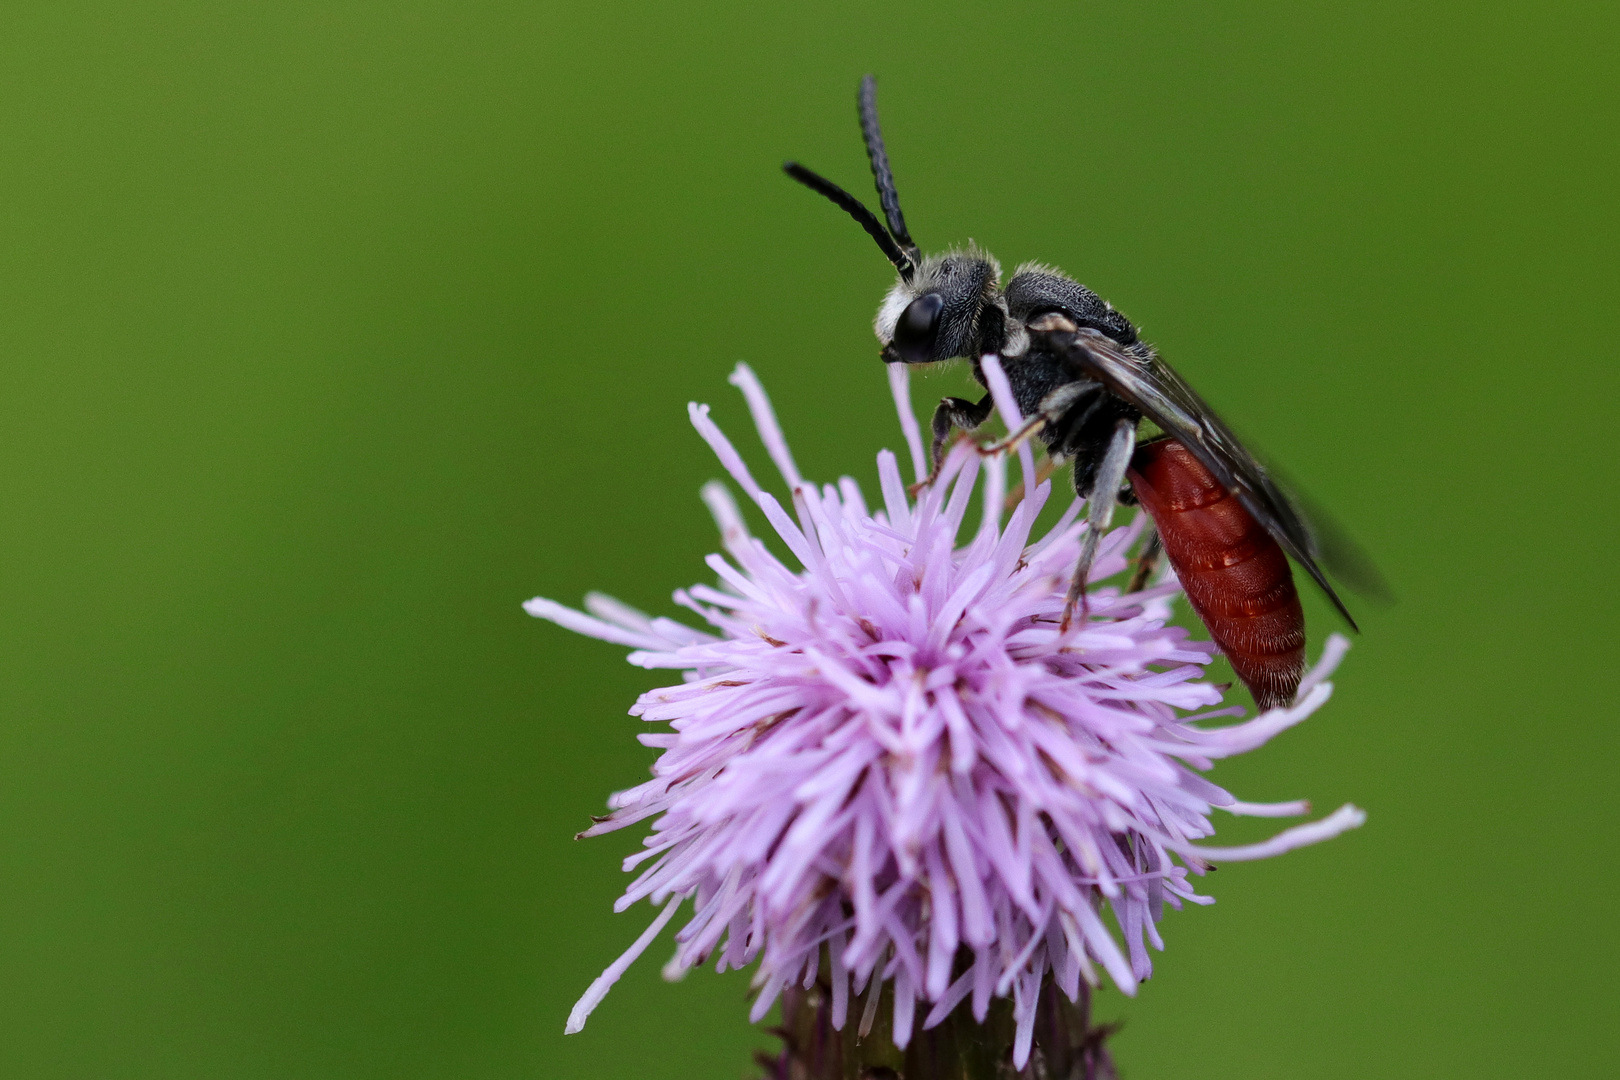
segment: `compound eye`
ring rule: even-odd
[[[935,359],[934,353],[944,299],[937,293],[928,293],[912,301],[903,311],[897,320],[891,346],[897,355],[906,363],[924,363]]]

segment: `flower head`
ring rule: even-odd
[[[630,713],[670,730],[639,737],[661,751],[650,781],[611,797],[612,813],[581,835],[591,836],[653,818],[650,836],[624,868],[641,871],[615,908],[646,898],[663,908],[650,927],[592,986],[568,1019],[573,1032],[688,898],[693,902],[667,975],[714,958],[720,970],[759,961],[753,1019],[761,1018],[787,983],[829,982],[835,1027],[846,1022],[851,994],[867,993],[861,1024],[869,1026],[882,984],[893,982],[895,1043],[907,1043],[921,1001],[928,1027],[965,1002],[981,1020],[993,995],[1014,998],[1017,1068],[1027,1059],[1040,982],[1050,976],[1071,999],[1102,970],[1127,994],[1152,971],[1146,946],[1163,947],[1155,926],[1165,906],[1209,903],[1190,884],[1212,862],[1264,857],[1341,833],[1364,818],[1353,806],[1250,847],[1206,848],[1212,808],[1266,817],[1305,814],[1306,803],[1244,804],[1200,775],[1217,760],[1255,748],[1320,707],[1345,641],[1335,635],[1293,706],[1223,727],[1201,724],[1242,710],[1218,708],[1223,691],[1200,678],[1213,648],[1168,623],[1177,587],[1172,577],[1139,592],[1094,585],[1087,617],[1059,631],[1081,531],[1076,502],[1039,538],[1031,533],[1052,489],[1020,448],[1025,493],[1003,523],[1007,461],[960,442],[912,501],[892,452],[878,454],[882,507],[871,509],[853,479],[822,487],[802,480],[754,373],[741,364],[732,376],[791,495],[792,514],[759,484],[703,406],[690,406],[692,422],[800,565],[786,565],[749,531],[723,484],[703,488],[728,554],[707,559],[719,582],[675,593],[710,629],[646,616],[600,594],[587,598],[588,615],[537,597],[529,613],[630,648],[632,664],[683,671],[683,683],[644,693]],[[1143,519],[1103,538],[1092,578],[1120,574]],[[925,464],[901,364],[889,370],[919,481]],[[1009,429],[1020,422],[993,356],[984,364]],[[977,489],[982,512],[967,526]]]

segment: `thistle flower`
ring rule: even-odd
[[[1026,1065],[1042,982],[1049,977],[1071,1001],[1103,971],[1127,995],[1152,971],[1147,947],[1164,948],[1156,927],[1165,906],[1210,903],[1191,884],[1211,863],[1263,858],[1340,834],[1365,818],[1354,806],[1247,847],[1206,848],[1211,811],[1278,817],[1308,813],[1307,803],[1243,803],[1199,774],[1216,760],[1251,750],[1315,712],[1332,692],[1328,677],[1348,645],[1335,634],[1293,706],[1220,727],[1204,723],[1243,712],[1219,707],[1223,690],[1201,679],[1213,648],[1168,623],[1177,587],[1172,577],[1137,593],[1094,584],[1087,616],[1060,633],[1067,584],[1083,529],[1077,501],[1039,538],[1031,535],[1052,484],[1038,480],[1028,445],[1019,448],[1024,493],[1003,523],[1007,461],[961,441],[912,501],[892,452],[878,454],[882,508],[870,509],[853,479],[819,487],[801,478],[762,387],[745,364],[730,379],[743,391],[764,444],[790,493],[793,514],[761,486],[703,406],[690,405],[691,421],[800,566],[786,565],[750,532],[726,487],[713,481],[702,489],[728,552],[706,560],[719,581],[674,593],[709,629],[645,615],[598,593],[586,598],[586,614],[537,597],[528,613],[632,649],[631,664],[682,671],[683,682],[644,693],[630,714],[670,729],[638,737],[661,752],[648,782],[614,795],[589,837],[654,818],[644,849],[625,860],[625,870],[642,869],[614,909],[648,899],[663,909],[636,942],[590,986],[567,1020],[572,1033],[689,898],[693,905],[665,974],[672,978],[711,958],[720,971],[759,962],[751,1020],[760,1020],[787,985],[830,984],[832,1026],[842,1030],[859,993],[863,1035],[886,983],[892,985],[894,1043],[905,1047],[922,1003],[928,1028],[965,1003],[982,1022],[993,996],[1013,998],[1015,1069]],[[1145,519],[1103,537],[1092,575],[1099,582],[1120,573]],[[926,466],[901,364],[889,368],[899,413],[919,482]],[[1008,429],[1021,422],[994,356],[983,361]],[[978,487],[982,509],[976,526],[964,527]]]

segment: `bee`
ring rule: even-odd
[[[1038,436],[1052,460],[1071,462],[1074,491],[1086,504],[1086,528],[1062,623],[1066,630],[1076,604],[1082,602],[1097,544],[1117,502],[1141,504],[1154,524],[1133,585],[1139,588],[1162,550],[1192,607],[1262,710],[1290,705],[1304,671],[1305,619],[1289,560],[1297,561],[1354,630],[1355,622],[1322,569],[1324,545],[1343,552],[1347,567],[1377,592],[1376,573],[1342,540],[1324,544],[1322,534],[1222,420],[1110,303],[1053,267],[1030,263],[1018,267],[1003,287],[999,262],[976,246],[925,257],[912,239],[903,217],[878,119],[874,78],[868,74],[859,84],[857,112],[884,219],[839,186],[794,161],[783,166],[789,176],[840,206],[872,237],[899,274],[878,309],[874,327],[885,363],[923,364],[965,357],[979,385],[989,387],[980,359],[990,353],[999,359],[1026,425],[1008,441]],[[932,455],[935,471],[954,430],[974,431],[989,418],[994,405],[988,392],[978,402],[947,396],[932,415]]]

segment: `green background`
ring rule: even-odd
[[[741,1077],[762,1037],[745,1024],[746,975],[661,982],[662,943],[618,986],[581,1036],[561,1035],[568,1006],[650,917],[609,913],[635,832],[576,844],[571,834],[649,762],[624,711],[658,677],[623,664],[622,651],[526,618],[518,602],[539,592],[571,603],[598,586],[661,614],[717,544],[696,489],[719,470],[684,415],[698,398],[739,438],[747,416],[724,375],[746,358],[768,384],[808,476],[872,478],[874,450],[899,443],[868,321],[892,274],[855,226],[776,171],[792,155],[866,192],[852,97],[860,73],[875,70],[908,220],[926,248],[977,238],[1004,260],[1052,260],[1113,299],[1224,412],[1351,526],[1382,564],[1401,602],[1371,609],[1330,708],[1263,751],[1214,772],[1242,796],[1364,805],[1370,824],[1333,844],[1217,874],[1217,906],[1168,916],[1168,951],[1137,1001],[1102,995],[1129,1078],[1612,1076],[1620,1041],[1616,877],[1615,554],[1617,30],[1613,4],[965,3],[754,4],[282,3],[6,4],[0,37],[0,1074],[25,1078]],[[960,371],[921,384],[928,395],[960,388]]]

